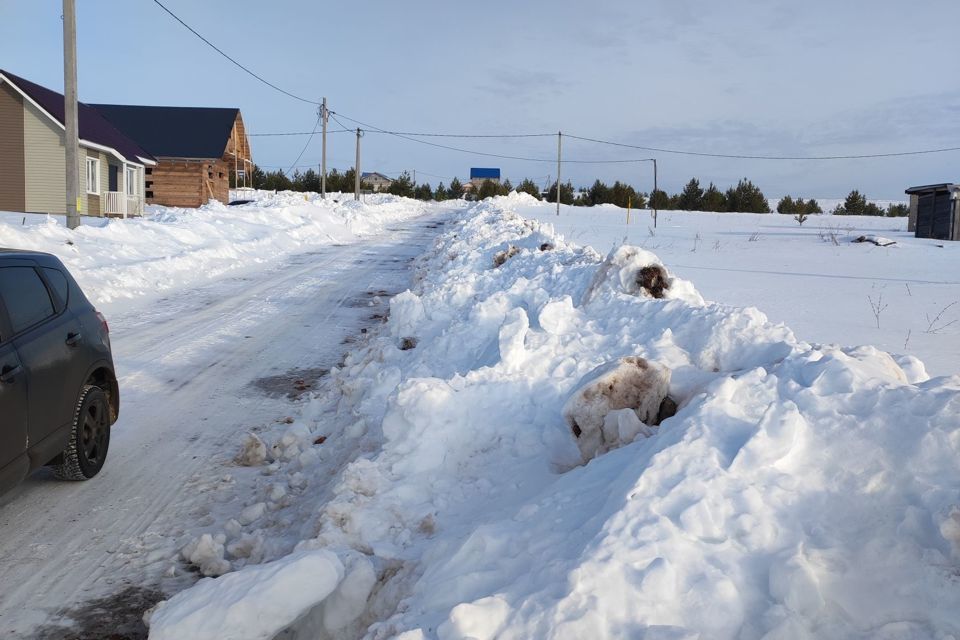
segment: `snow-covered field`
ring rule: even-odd
[[[801,229],[789,217],[664,213],[654,234],[643,216],[627,227],[619,209],[566,209],[555,219],[552,208],[515,195],[464,207],[417,264],[414,288],[391,299],[389,321],[364,339],[292,421],[235,441],[246,463],[264,474],[241,514],[190,543],[183,555],[213,576],[159,605],[150,615],[151,638],[404,638],[945,638],[960,636],[960,376],[929,378],[918,353],[937,374],[957,373],[955,316],[957,248],[908,238],[899,220],[813,218]],[[658,425],[642,423],[612,397],[625,385],[648,395],[656,385],[622,367],[588,401],[583,387],[626,356],[645,358],[679,408]],[[293,534],[302,538],[294,553],[264,564],[250,561],[250,549]],[[672,276],[661,300],[638,287],[638,276],[661,261]],[[848,224],[898,241],[892,248],[852,244]],[[944,327],[923,331],[942,306]],[[866,299],[879,297],[879,325]],[[279,527],[293,513],[309,523]],[[309,508],[289,504],[291,489]],[[242,529],[254,514],[262,529]]]
[[[906,229],[906,218],[813,215],[800,227],[792,216],[775,214],[739,214],[661,211],[655,231],[650,211],[633,211],[628,226],[625,211],[616,207],[564,208],[558,218],[553,206],[536,203],[517,207],[519,214],[552,224],[569,241],[592,246],[602,253],[625,241],[652,251],[675,273],[692,281],[707,300],[737,306],[759,308],[774,322],[784,322],[804,341],[847,345],[872,344],[890,352],[914,355],[922,359],[931,375],[949,375],[960,371],[960,244],[915,238]],[[850,242],[862,235],[877,235],[897,242],[886,247]],[[874,313],[874,304],[880,309],[878,318]]]

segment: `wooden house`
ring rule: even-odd
[[[368,185],[375,192],[385,191],[389,189],[393,182],[392,179],[379,172],[361,172],[361,182]]]
[[[64,123],[65,101],[63,95],[0,69],[0,210],[66,214],[65,128]],[[124,135],[87,104],[78,103],[78,118],[80,194],[78,209],[82,215],[105,216],[142,215],[144,202],[145,173],[156,165],[155,159],[134,141]]]
[[[146,172],[146,202],[169,206],[198,207],[211,199],[228,202],[231,176],[237,186],[251,185],[253,165],[249,143],[239,108],[225,108],[142,106],[97,104],[93,106],[118,129],[152,154],[157,160],[157,165]]]

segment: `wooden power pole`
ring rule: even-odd
[[[557,204],[556,211],[556,215],[560,216],[561,187],[560,183],[561,167],[561,149],[562,133],[558,131],[558,154],[557,163],[556,200]]]
[[[356,131],[356,150],[355,173],[355,200],[360,200],[360,147],[361,129],[358,127]]]
[[[322,152],[321,175],[321,197],[325,200],[326,192],[326,165],[327,155],[326,151],[327,141],[327,130],[328,118],[327,101],[325,97],[322,100],[321,112],[322,126]]]
[[[74,0],[63,0],[64,91],[65,109],[65,143],[66,199],[66,221],[68,229],[76,229],[80,224],[80,214],[82,210],[79,189],[79,160],[76,46],[76,21]]]

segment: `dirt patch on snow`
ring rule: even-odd
[[[166,597],[157,589],[131,586],[115,594],[83,603],[63,613],[62,618],[65,622],[61,625],[46,625],[36,629],[30,637],[40,640],[145,640],[148,636],[148,631],[142,619],[144,612]]]
[[[256,379],[250,384],[267,395],[274,397],[280,397],[284,396],[290,399],[297,399],[305,393],[314,389],[319,380],[329,373],[329,368],[321,367],[300,369],[293,369],[281,374]]]

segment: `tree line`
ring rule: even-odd
[[[691,178],[681,192],[672,195],[661,189],[654,190],[647,194],[619,180],[609,185],[598,179],[588,188],[575,190],[571,181],[559,185],[560,203],[576,206],[591,206],[610,204],[620,207],[716,212],[770,213],[769,201],[760,189],[747,178],[740,179],[736,185],[722,191],[711,181],[704,189],[697,178]],[[251,176],[253,188],[280,191],[317,192],[321,190],[321,175],[311,167],[304,172],[297,170],[289,177],[283,170],[266,171],[255,165]],[[415,184],[408,172],[404,172],[386,188],[385,193],[428,201],[440,201],[465,197],[465,185],[454,176],[447,187],[442,181],[434,189],[429,183]],[[508,178],[501,183],[490,180],[483,181],[479,187],[469,187],[467,197],[479,199],[507,194],[515,190],[549,202],[557,201],[557,182],[552,183],[545,194],[533,180],[526,178],[515,187]],[[900,202],[883,208],[868,200],[855,188],[834,211],[834,215],[858,215],[900,217],[908,215],[908,207]],[[824,212],[817,200],[787,195],[780,199],[775,210],[779,213],[804,217]],[[333,168],[327,175],[327,192],[354,193],[355,171],[351,168],[342,173]],[[361,181],[361,190],[371,190],[371,185]]]

